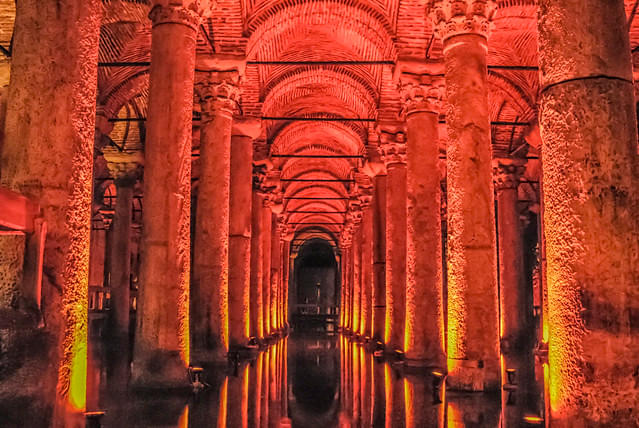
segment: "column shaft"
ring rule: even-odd
[[[215,72],[205,72],[198,74],[196,90],[203,111],[200,133],[200,172],[195,223],[193,273],[191,284],[191,334],[192,358],[195,363],[210,362],[220,363],[225,360],[229,345],[228,294],[229,256],[229,215],[232,115],[235,104],[232,98],[225,97],[227,93],[233,93],[236,76],[232,73],[224,77]]]
[[[13,55],[11,61],[12,76],[9,89],[1,157],[2,185],[21,193],[39,204],[49,231],[44,252],[44,275],[42,290],[49,310],[44,313],[47,327],[58,349],[50,366],[52,370],[43,376],[43,387],[52,392],[57,369],[58,409],[69,408],[74,411],[81,411],[85,408],[86,386],[89,248],[91,216],[92,173],[96,107],[97,69],[101,4],[98,0],[68,1],[62,8],[55,2],[25,0],[17,4]],[[34,283],[25,281],[19,294],[28,306],[39,308],[40,290],[28,287]],[[38,266],[37,261],[28,258],[24,266]],[[64,28],[64,32],[54,32],[50,28]],[[26,254],[35,254],[27,249]]]
[[[264,338],[263,301],[263,287],[262,283],[263,277],[263,238],[261,214],[264,197],[259,191],[253,188],[252,215],[251,244],[250,288],[250,310],[251,332],[251,337]]]
[[[138,301],[136,342],[132,370],[132,382],[137,385],[164,387],[183,386],[189,384],[186,367],[190,364],[189,349],[189,313],[190,217],[192,110],[196,37],[199,18],[195,12],[179,7],[156,6],[151,13],[153,19],[149,98],[145,160],[143,230],[143,249],[141,268],[141,286]]]
[[[272,302],[271,289],[271,257],[272,229],[272,214],[271,210],[268,206],[264,205],[262,209],[263,254],[263,259],[262,257],[263,267],[263,311],[264,331],[265,335],[270,335],[273,331],[271,321],[271,306]]]
[[[271,318],[271,326],[274,331],[280,330],[280,326],[278,322],[279,306],[280,297],[279,292],[280,247],[280,243],[277,220],[277,215],[272,215],[271,252],[271,261],[270,265],[271,269],[271,310],[270,314]]]
[[[386,242],[386,175],[379,175],[375,177],[374,189],[374,194],[372,206],[373,218],[373,263],[373,280],[372,299],[373,303],[372,312],[372,336],[376,341],[384,342],[385,310],[385,286]]]
[[[361,270],[362,274],[361,297],[361,313],[359,334],[367,338],[371,338],[372,328],[372,315],[373,262],[373,214],[371,206],[363,209],[363,216],[361,230]]]
[[[488,99],[486,52],[486,38],[478,34],[459,34],[444,40],[445,72],[448,106],[447,118],[448,138],[447,156],[448,274],[448,350],[449,386],[456,389],[471,390],[492,390],[500,387],[499,337],[499,323],[496,272],[496,251],[490,127]]]
[[[230,205],[229,247],[229,347],[236,347],[247,346],[250,330],[250,315],[249,311],[250,299],[250,252],[251,228],[252,176],[252,159],[253,149],[251,137],[240,135],[232,136],[231,151]]]
[[[407,199],[406,188],[406,165],[402,163],[393,163],[387,166],[387,187],[393,191],[386,193],[386,234],[387,238],[386,245],[386,271],[385,330],[384,341],[389,351],[403,349],[404,344],[406,275],[406,238],[407,234],[406,203]]]
[[[638,317],[639,299],[637,264],[638,245],[637,204],[637,127],[629,39],[623,0],[595,3],[569,1],[541,0],[539,8],[539,44],[541,75],[540,127],[542,140],[544,216],[548,286],[550,407],[552,427],[595,426],[633,426],[639,418],[639,385],[636,381],[639,362]]]
[[[133,185],[131,181],[120,182],[116,181],[117,191],[116,207],[111,232],[113,236],[110,255],[111,263],[111,311],[112,334],[119,338],[127,339],[129,335],[130,307],[130,284],[131,262],[131,231],[132,211]]]
[[[358,224],[353,235],[352,252],[352,262],[353,266],[352,273],[352,303],[351,326],[351,330],[354,334],[358,334],[359,330],[361,311],[361,229]]]
[[[407,277],[405,349],[407,363],[445,368],[443,309],[442,302],[442,255],[440,202],[441,198],[440,178],[437,165],[439,156],[438,131],[438,114],[433,111],[418,111],[408,113],[407,120],[407,192],[408,196],[407,249]],[[423,171],[432,171],[427,175]]]

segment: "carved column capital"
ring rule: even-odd
[[[140,149],[129,149],[122,151],[114,147],[108,146],[103,149],[102,152],[107,164],[110,173],[114,179],[116,186],[130,186],[134,184],[137,179],[141,176],[141,172],[144,161],[144,157]]]
[[[372,203],[373,191],[373,186],[372,181],[370,177],[362,173],[355,173],[355,177],[356,189],[357,197],[362,210],[368,209]]]
[[[438,114],[442,111],[445,92],[445,82],[443,76],[423,75],[411,75],[403,74],[398,85],[400,92],[403,105],[403,112],[407,115],[419,112],[426,112]]]
[[[172,0],[156,0],[149,14],[153,27],[164,24],[176,24],[188,26],[197,32],[202,16],[208,13],[210,9],[210,4],[209,0],[184,0],[180,1]]]
[[[444,40],[457,35],[466,34],[477,34],[488,38],[492,16],[497,6],[495,0],[428,0],[427,7],[427,11],[436,31],[440,36]]]
[[[196,73],[196,82],[194,86],[195,94],[195,101],[200,104],[202,116],[202,123],[206,123],[213,119],[215,114],[224,114],[228,116],[232,116],[240,100],[240,91],[239,86],[240,76],[239,71],[214,71],[200,72]]]
[[[391,133],[384,131],[380,131],[380,141],[379,152],[382,159],[387,168],[399,165],[406,165],[407,160],[406,155],[406,137],[404,132],[395,132]]]
[[[507,189],[515,189],[518,187],[519,181],[525,170],[525,159],[495,159],[493,162],[493,178],[495,190],[499,191]]]

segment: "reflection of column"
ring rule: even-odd
[[[440,176],[438,172],[439,150],[438,119],[443,93],[443,79],[435,76],[404,73],[401,78],[401,87],[407,123],[407,191],[408,195],[406,316],[405,343],[406,360],[408,364],[440,367],[445,368],[443,311],[442,304],[442,255],[440,203],[441,197]],[[425,170],[433,173],[425,174]]]
[[[151,11],[152,35],[149,101],[145,152],[143,257],[141,267],[141,282],[135,349],[132,367],[132,380],[134,384],[148,386],[183,386],[189,382],[186,369],[189,364],[189,294],[190,236],[190,183],[193,89],[195,62],[195,47],[200,18],[198,13],[184,6],[167,6],[157,5]]]
[[[202,114],[200,141],[200,172],[195,224],[193,260],[193,275],[191,283],[191,341],[193,362],[224,361],[228,348],[228,280],[229,206],[232,115],[239,97],[238,81],[240,76],[237,71],[199,73],[195,89],[200,102]]]
[[[259,190],[259,188],[253,188],[252,208],[251,213],[252,217],[251,232],[251,254],[250,277],[250,315],[251,337],[264,338],[263,301],[263,273],[262,269],[263,265],[262,259],[263,255],[263,242],[262,223],[261,218],[263,206],[264,196]]]
[[[637,420],[639,345],[637,327],[639,323],[639,302],[637,262],[638,247],[636,157],[637,129],[629,39],[623,0],[602,3],[541,0],[539,11],[539,44],[541,75],[540,127],[543,144],[543,189],[549,313],[549,343],[551,423],[553,427],[592,426],[634,426]]]
[[[373,215],[373,263],[373,280],[372,299],[373,303],[372,312],[372,336],[376,341],[383,342],[384,338],[385,312],[385,304],[386,294],[385,295],[386,248],[386,175],[379,175],[374,178],[374,193],[372,209]]]
[[[447,99],[448,103],[447,120],[448,140],[447,153],[448,277],[448,386],[454,389],[471,390],[493,390],[500,387],[499,336],[499,322],[496,271],[496,249],[490,127],[486,61],[489,18],[495,5],[494,1],[472,0],[434,0],[430,12],[435,25],[443,40]]]
[[[111,294],[110,320],[112,328],[111,334],[120,339],[128,339],[129,335],[130,310],[131,306],[130,300],[131,274],[131,238],[132,204],[135,183],[139,174],[139,168],[143,161],[143,157],[140,151],[128,151],[122,152],[114,148],[103,148],[103,154],[107,162],[108,167],[114,179],[117,191],[116,205],[111,232],[112,237],[110,252],[110,262],[111,270],[110,274]]]
[[[55,352],[57,363],[47,375],[54,377],[56,368],[59,411],[68,406],[75,412],[84,410],[86,393],[88,271],[91,215],[92,174],[96,106],[97,68],[101,6],[98,0],[64,2],[64,8],[57,3],[29,0],[18,2],[15,25],[14,53],[11,62],[12,77],[10,82],[0,164],[2,185],[21,193],[39,205],[49,231],[45,244],[43,293],[56,292],[54,299],[60,306],[50,308],[50,314],[56,314],[56,323],[46,324],[58,347]],[[21,281],[18,294],[29,307],[40,308],[40,281]],[[27,266],[38,266],[39,253],[29,253],[29,241],[25,253]],[[13,256],[23,252],[14,247]],[[61,327],[56,331],[51,331],[54,325]],[[50,31],[54,27],[65,31]]]
[[[381,136],[382,143],[380,147],[387,170],[387,187],[393,191],[386,193],[386,237],[386,302],[384,342],[388,351],[401,350],[404,344],[406,274],[406,246],[407,228],[406,209],[407,205],[406,182],[406,146],[403,132],[392,133],[382,131]]]
[[[529,338],[531,325],[528,311],[524,277],[522,232],[520,228],[520,220],[518,208],[518,187],[519,179],[524,170],[524,160],[501,159],[494,161],[494,182],[496,193],[498,213],[499,265],[501,312],[502,323],[501,328],[502,335],[501,342],[501,348],[504,359],[505,369],[516,369],[516,381],[522,385],[523,366],[525,355],[533,351],[527,348],[531,342]],[[504,372],[501,376],[506,379]]]

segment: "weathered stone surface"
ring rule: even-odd
[[[0,309],[8,309],[12,307],[18,298],[23,276],[23,268],[25,249],[25,235],[20,233],[13,234],[0,234]]]

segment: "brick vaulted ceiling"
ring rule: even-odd
[[[401,105],[394,72],[398,61],[407,58],[425,60],[436,64],[442,62],[442,44],[435,35],[425,12],[427,0],[218,0],[212,14],[201,25],[197,49],[200,54],[230,54],[244,56],[248,63],[241,85],[240,114],[253,117],[310,117],[367,119],[360,121],[304,121],[264,120],[261,142],[266,142],[273,166],[281,171],[281,178],[338,179],[344,182],[283,182],[284,197],[322,197],[327,199],[284,199],[284,213],[290,223],[342,223],[355,183],[350,181],[363,165],[365,155],[374,151],[375,121],[399,121]],[[507,157],[514,153],[536,155],[536,149],[526,144],[526,138],[536,123],[536,107],[539,90],[537,66],[536,0],[499,0],[494,18],[488,54],[493,151],[494,157]],[[102,0],[104,8],[99,61],[131,64],[130,66],[100,67],[98,101],[107,117],[145,118],[148,93],[148,66],[144,64],[150,60],[151,29],[148,17],[151,0]],[[9,47],[15,10],[14,0],[0,0],[0,44]],[[110,138],[120,145],[143,136],[143,122],[116,122]],[[639,50],[639,20],[633,18],[637,8],[637,0],[625,0],[633,50]],[[324,156],[347,155],[349,158],[296,158],[277,157],[285,154]],[[337,236],[341,225],[323,225],[319,234]],[[443,124],[440,133],[442,157],[445,152],[446,133]],[[194,172],[197,173],[197,160],[194,156]],[[635,65],[639,64],[639,54],[635,54]],[[98,163],[97,175],[104,174]],[[305,236],[316,236],[312,229]],[[313,211],[294,214],[289,211]],[[195,154],[198,142],[194,138]],[[442,111],[441,122],[446,122]]]

